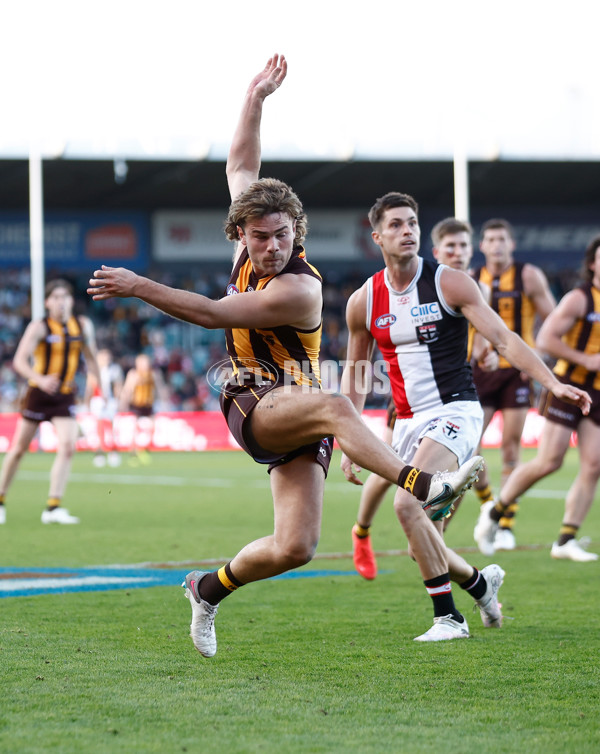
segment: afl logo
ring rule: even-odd
[[[239,290],[235,285],[230,283],[227,287],[226,291],[226,295],[231,295],[238,294]]]
[[[376,323],[375,321],[375,326],[380,329],[384,329],[388,328],[396,322],[396,317],[393,313],[388,313],[377,318]]]

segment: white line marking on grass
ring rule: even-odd
[[[146,485],[150,484],[158,486],[180,486],[231,487],[235,485],[235,480],[220,478],[193,478],[158,475],[111,474],[112,475],[72,473],[70,477],[70,481],[100,484]],[[34,481],[48,481],[48,472],[25,471],[19,474],[19,478]]]
[[[0,566],[0,598],[65,593],[107,591],[117,589],[132,589],[162,586],[172,587],[183,582],[186,572],[180,568],[176,570],[162,567],[158,569],[146,569],[123,567],[120,575],[108,575],[106,567],[96,569],[82,568],[69,572],[65,571],[59,575],[55,572],[40,569],[35,572],[30,570],[20,573],[18,569],[5,569]],[[354,571],[315,570],[302,569],[278,575],[275,579],[308,578],[337,575],[350,576],[354,575]]]
[[[0,592],[10,592],[33,589],[42,588],[46,590],[62,590],[66,587],[89,587],[101,585],[129,585],[132,581],[132,577],[86,576],[88,577],[62,578],[21,578],[11,579],[6,581],[0,580]],[[139,577],[138,581],[151,583],[154,579],[150,578]]]
[[[70,481],[99,484],[144,485],[148,484],[170,487],[174,486],[215,487],[231,488],[237,485],[267,490],[270,486],[268,479],[260,480],[246,480],[242,478],[234,479],[206,477],[184,477],[146,474],[125,474],[121,473],[99,474],[90,474],[75,472],[70,475]],[[566,490],[531,489],[522,496],[541,499],[564,499],[567,494]],[[331,490],[356,494],[356,486],[345,482],[326,482],[325,491]],[[17,475],[19,479],[48,482],[48,472],[34,471],[23,471]]]

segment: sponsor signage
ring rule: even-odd
[[[225,238],[223,229],[227,211],[155,211],[152,216],[152,237],[153,259],[158,262],[204,261],[212,259],[231,260],[234,252],[234,245]]]
[[[203,412],[163,412],[155,414],[154,421],[141,419],[136,423],[136,418],[131,414],[118,414],[114,423],[114,438],[118,450],[126,451],[131,447],[135,433],[136,445],[152,451],[204,451],[241,450],[229,430],[220,411]],[[96,416],[87,412],[80,412],[77,417],[81,432],[77,444],[78,450],[97,451],[100,445]],[[545,421],[534,408],[529,410],[521,442],[524,447],[536,447]],[[56,452],[57,440],[53,424],[44,421],[40,426],[40,431],[29,449]],[[19,414],[0,414],[0,454],[8,450],[15,432]],[[387,410],[366,410],[361,417],[374,433],[383,438],[386,432]],[[502,417],[500,413],[496,413],[486,431],[482,443],[483,447],[500,447],[502,431]],[[572,447],[576,445],[574,432],[571,442]]]
[[[80,212],[66,213],[46,212],[44,219],[44,245],[45,263],[47,268],[70,270],[88,270],[101,264],[112,266],[125,266],[136,269],[145,269],[148,263],[150,247],[149,214],[141,212],[117,212],[111,213]],[[30,263],[30,241],[29,218],[27,213],[0,213],[0,267],[28,267]]]
[[[152,219],[152,244],[154,261],[161,262],[201,261],[231,259],[234,251],[233,244],[226,240],[223,230],[227,212],[213,211],[156,211]],[[370,239],[370,226],[364,227],[365,213],[358,211],[342,211],[308,210],[309,230],[306,242],[308,261],[321,259],[342,260],[380,258],[380,252]]]
[[[566,210],[558,216],[533,208],[525,212],[495,208],[491,213],[476,218],[474,245],[475,251],[473,264],[481,264],[482,258],[478,251],[478,235],[481,223],[491,217],[506,217],[514,226],[517,246],[516,259],[533,260],[542,266],[549,264],[556,267],[572,266],[574,253],[582,254],[589,240],[600,231],[600,222],[595,217],[574,215]],[[231,260],[234,246],[226,240],[223,231],[226,211],[166,211],[153,212],[152,221],[152,238],[153,258],[158,262]],[[381,251],[373,241],[366,210],[320,210],[307,208],[309,230],[306,241],[308,261],[381,261]],[[431,246],[429,235],[430,229],[444,213],[435,214],[430,210],[422,212],[422,254],[429,258]]]
[[[125,264],[132,269],[145,270],[151,257],[157,263],[221,261],[231,261],[233,254],[233,244],[227,241],[223,232],[226,211],[179,211],[133,212],[116,210],[112,212],[46,212],[44,219],[44,248],[47,268],[82,270],[103,262],[112,265]],[[484,261],[477,248],[480,223],[492,215],[508,218],[514,225],[517,247],[516,258],[554,269],[577,266],[590,239],[600,232],[600,221],[588,214],[575,216],[566,210],[557,216],[533,209],[526,212],[497,209],[475,219],[474,267]],[[371,230],[365,210],[309,210],[309,231],[306,242],[308,260],[381,263],[381,252],[371,239]],[[30,262],[29,218],[26,212],[0,212],[0,267],[27,267]],[[430,258],[429,230],[444,213],[424,210],[421,216],[423,257]]]

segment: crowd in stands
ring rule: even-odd
[[[148,353],[154,366],[162,371],[170,397],[167,405],[158,406],[159,410],[188,411],[218,409],[218,391],[207,383],[206,376],[210,366],[227,358],[223,331],[210,331],[175,320],[136,299],[113,299],[103,302],[94,302],[86,295],[87,277],[48,272],[45,278],[64,276],[75,285],[77,313],[89,315],[95,325],[98,346],[110,349],[125,372],[131,367],[137,353]],[[17,411],[22,384],[12,369],[12,358],[24,330],[30,319],[30,272],[26,268],[17,270],[3,270],[0,291],[0,412]],[[341,369],[332,372],[331,363],[344,360],[347,334],[344,313],[348,296],[369,276],[356,271],[348,273],[340,269],[325,274],[324,297],[324,321],[321,358],[330,365],[323,375],[329,387],[341,376]],[[228,281],[228,271],[174,273],[162,270],[148,270],[149,277],[169,285],[194,291],[215,299],[222,296]],[[377,388],[367,399],[367,407],[380,408],[387,404],[387,395]],[[564,273],[560,279],[550,281],[558,298],[567,288]]]

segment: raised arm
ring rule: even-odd
[[[226,172],[231,199],[233,200],[251,184],[258,179],[261,161],[260,127],[264,100],[280,86],[287,74],[287,63],[284,56],[276,54],[268,60],[264,69],[252,79],[246,94],[237,127],[234,134],[227,161]]]

